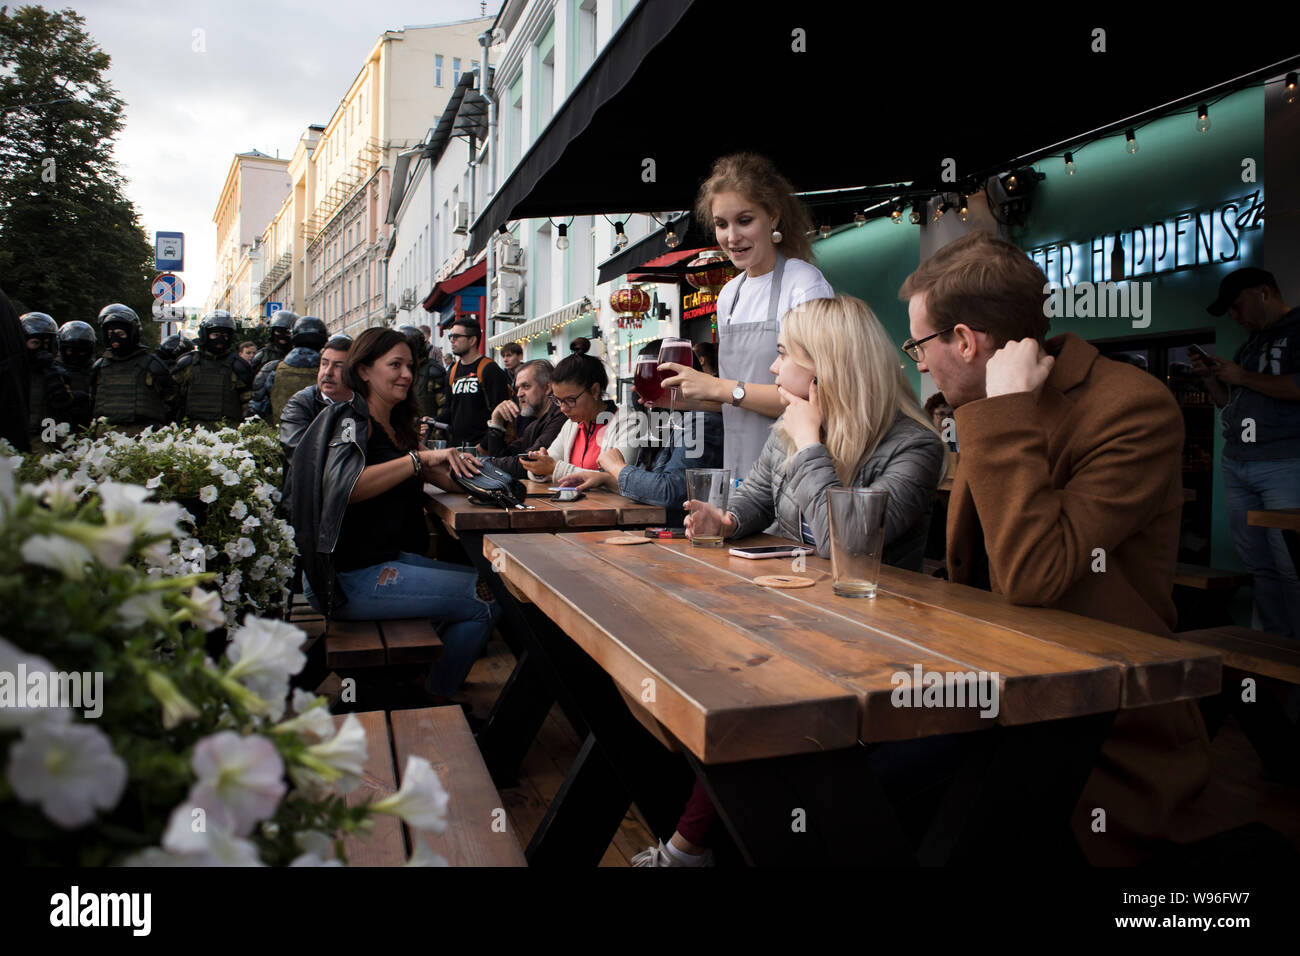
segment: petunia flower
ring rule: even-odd
[[[25,803],[38,803],[46,817],[65,829],[76,829],[92,821],[98,810],[110,810],[116,806],[124,791],[127,779],[127,764],[114,752],[109,737],[98,729],[85,723],[44,721],[24,726],[22,739],[10,746],[7,776],[16,796]]]
[[[84,567],[93,561],[93,557],[88,549],[76,542],[58,535],[36,535],[25,540],[20,548],[20,553],[24,561],[30,564],[42,566],[58,571],[70,580],[79,581],[84,580]]]
[[[230,820],[232,832],[239,837],[248,836],[259,821],[273,815],[287,788],[283,780],[284,765],[273,743],[261,735],[241,736],[233,731],[222,731],[201,740],[196,746],[190,763],[198,777],[189,794],[190,803]]]
[[[375,812],[390,814],[398,817],[417,829],[442,833],[446,826],[449,797],[438,777],[427,759],[414,755],[409,757],[400,789],[394,794],[371,804],[370,809]]]
[[[226,622],[222,609],[221,598],[217,593],[202,590],[196,586],[191,591],[188,597],[180,597],[180,602],[186,610],[186,617],[203,631],[208,632],[223,626]]]
[[[414,840],[414,848],[411,856],[404,867],[449,867],[450,863],[441,855],[434,853],[423,836],[417,836]]]
[[[54,672],[53,664],[41,657],[28,654],[4,638],[0,638],[0,673],[9,676],[8,686],[13,695],[11,700],[0,683],[0,730],[20,727],[46,721],[65,722],[70,719],[70,709],[63,707],[27,707],[26,688],[17,685],[17,676],[21,670],[28,674],[39,673],[48,674]]]
[[[334,722],[325,705],[325,698],[319,697],[301,689],[294,689],[291,703],[296,716],[282,722],[271,728],[273,733],[295,733],[308,744],[318,743],[329,739],[336,734]]]
[[[309,746],[299,758],[301,766],[290,769],[291,776],[297,784],[305,789],[312,789],[313,783],[329,786],[340,794],[348,794],[359,785],[367,753],[367,742],[364,728],[354,714],[349,714],[342,726],[331,738]]]
[[[169,622],[170,612],[164,607],[163,596],[159,591],[149,591],[132,595],[118,606],[117,613],[119,620],[123,626],[129,629],[137,629],[150,622],[164,626]]]
[[[216,500],[218,496],[218,491],[214,485],[207,485],[200,489],[199,496],[200,501],[206,503],[210,503]]]
[[[290,677],[300,671],[307,659],[300,649],[307,636],[300,629],[284,622],[249,617],[243,626],[234,631],[226,655],[233,663],[226,676],[242,684],[268,703],[271,719],[278,721],[282,715]]]
[[[241,499],[236,501],[229,512],[229,516],[237,520],[241,520],[248,514],[248,508],[246,503]]]
[[[229,820],[196,805],[191,801],[185,801],[173,811],[162,840],[163,848],[150,848],[125,860],[125,865],[138,867],[175,866],[263,866],[255,844],[233,834]]]
[[[146,673],[146,684],[150,692],[162,705],[163,713],[163,725],[165,729],[172,729],[184,721],[198,718],[200,713],[196,706],[184,696],[170,679],[160,672],[152,669]]]

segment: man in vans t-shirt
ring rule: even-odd
[[[477,322],[471,319],[455,322],[447,336],[457,361],[448,372],[449,392],[447,419],[450,425],[452,445],[476,444],[483,438],[491,412],[502,402],[510,397],[508,380],[505,372],[494,362],[479,353],[481,333]]]

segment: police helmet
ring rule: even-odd
[[[216,310],[204,316],[199,325],[198,335],[200,347],[209,347],[213,334],[222,331],[226,332],[223,352],[232,345],[237,326],[234,320],[226,310]]]
[[[56,350],[57,342],[58,326],[50,315],[40,312],[29,312],[20,317],[23,334],[25,339],[37,338],[41,340],[43,349],[53,354]]]
[[[328,330],[325,324],[321,319],[311,316],[301,316],[293,325],[291,344],[293,348],[304,347],[310,349],[319,350],[324,346],[328,338]]]
[[[79,320],[73,320],[66,323],[59,329],[58,338],[60,352],[65,361],[74,366],[84,366],[94,354],[97,346],[97,339],[93,327],[87,323]]]
[[[273,315],[270,322],[270,343],[284,350],[291,347],[293,330],[300,316],[290,310],[278,310]]]

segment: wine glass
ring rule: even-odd
[[[670,363],[675,363],[688,368],[692,367],[693,352],[691,340],[681,338],[665,338],[662,343],[659,358],[659,364]],[[670,420],[674,429],[680,429],[684,426],[677,420],[675,404],[680,398],[680,388],[675,386],[669,389],[670,395],[669,409],[670,413]],[[660,381],[669,376],[673,373],[665,372],[660,374]]]

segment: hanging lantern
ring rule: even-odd
[[[689,263],[686,268],[686,281],[698,290],[716,296],[727,282],[738,274],[728,257],[718,249],[710,249],[703,252]]]
[[[639,328],[640,319],[651,307],[650,295],[637,285],[613,291],[609,300],[611,308],[619,314],[618,328],[632,328],[634,321]]]

